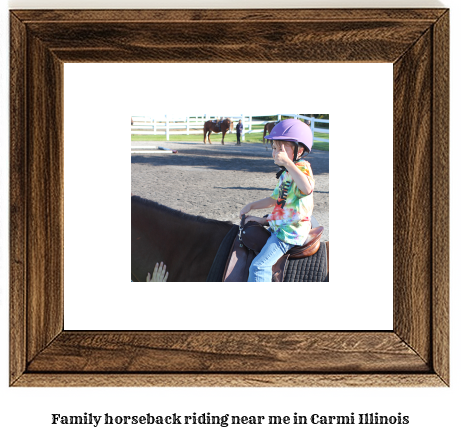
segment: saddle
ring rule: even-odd
[[[243,216],[239,227],[239,233],[236,235],[226,263],[222,281],[225,282],[246,282],[248,279],[249,269],[253,260],[262,249],[270,236],[270,232],[265,227],[258,223],[253,221],[244,224],[245,216]],[[285,276],[288,258],[299,259],[314,255],[319,249],[320,245],[320,241],[324,228],[321,226],[311,229],[305,243],[301,246],[294,246],[284,255],[279,259],[272,269],[272,282],[282,282]]]

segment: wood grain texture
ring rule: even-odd
[[[26,197],[28,217],[27,245],[28,249],[27,258],[28,289],[27,294],[28,331],[27,358],[31,359],[45,347],[63,328],[63,181],[63,79],[63,65],[37,38],[29,34],[27,42],[28,59],[27,82],[28,80],[27,113],[28,136],[26,173],[27,177],[27,193]]]
[[[432,258],[431,236],[432,232],[432,97],[430,90],[432,82],[432,43],[431,32],[427,31],[394,65],[394,304],[394,330],[418,352],[425,361],[429,362],[431,355],[431,322]]]
[[[447,386],[449,378],[448,351],[448,124],[448,14],[446,9],[390,10],[251,10],[227,11],[199,10],[123,11],[12,11],[11,68],[11,187],[11,386],[432,386]],[[63,62],[394,62],[394,332],[63,332],[63,82]]]
[[[234,21],[255,22],[266,24],[275,21],[289,21],[293,22],[306,21],[330,21],[335,20],[343,22],[350,21],[384,21],[395,22],[400,21],[406,23],[417,21],[424,21],[430,26],[445,13],[447,9],[431,9],[235,9],[231,10],[197,9],[188,10],[184,9],[138,10],[14,10],[13,12],[24,24],[37,23],[76,22],[93,23],[97,22],[108,23],[119,22],[123,23],[136,22],[166,22],[170,23],[179,22],[189,23],[196,21],[207,23],[211,21],[223,21],[230,22]]]
[[[449,12],[447,11],[436,23],[433,30],[434,46],[433,110],[433,166],[432,170],[433,190],[433,230],[432,239],[433,255],[432,278],[433,293],[432,297],[433,313],[432,323],[433,329],[433,363],[435,371],[445,380],[449,383],[449,242],[449,104]]]
[[[446,386],[436,374],[364,374],[351,373],[337,374],[266,374],[262,373],[246,374],[124,374],[117,373],[77,374],[55,374],[27,373],[13,385],[17,387],[80,387],[84,386],[105,387],[146,387],[150,386],[161,387],[306,387],[442,387]]]
[[[251,21],[243,26],[241,22],[210,22],[205,26],[199,22],[192,22],[185,26],[183,22],[163,23],[94,23],[90,32],[86,23],[32,23],[27,26],[58,58],[65,62],[211,62],[301,62],[351,62],[394,62],[410,44],[427,30],[427,22],[417,20],[411,24],[367,21],[345,22],[333,20],[327,22],[309,21],[296,26],[289,22],[276,21],[269,25]],[[72,50],[68,49],[72,40]],[[133,34],[138,35],[134,41]]]
[[[410,18],[405,19],[405,12],[398,10],[291,10],[189,11],[168,10],[158,11],[63,11],[54,16],[52,11],[42,12],[34,21],[28,20],[28,29],[53,51],[64,62],[269,62],[336,62],[344,61],[363,62],[394,62],[399,55],[421,35],[442,11],[434,9],[406,11]],[[30,19],[30,11],[16,11],[15,13]],[[294,26],[293,22],[301,24]]]
[[[25,27],[16,17],[12,16],[10,22],[10,51],[11,55],[10,74],[10,86],[12,91],[10,95],[10,172],[12,176],[10,182],[10,363],[10,381],[14,381],[25,371],[27,362],[26,351],[26,301],[27,246],[26,241],[27,213],[25,200],[27,187],[26,178],[26,148],[27,144],[26,89],[26,64],[23,59],[26,52],[26,36]]]
[[[222,372],[242,373],[249,372],[400,372],[429,372],[430,368],[395,333],[337,332],[220,332],[110,332],[104,333],[64,332],[29,364],[28,371],[33,372],[127,372],[176,372],[201,372],[205,373]]]

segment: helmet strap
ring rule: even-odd
[[[282,174],[286,171],[286,168],[284,167],[280,167],[280,170],[277,172],[276,177],[278,180]]]
[[[293,162],[295,163],[298,159],[298,143],[296,142],[294,143],[294,147]]]

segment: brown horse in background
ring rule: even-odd
[[[266,142],[266,141],[269,142],[269,140],[266,140],[264,139],[266,135],[269,135],[274,127],[278,122],[277,120],[276,122],[272,122],[266,123],[264,127],[263,140],[263,144],[267,143]]]
[[[221,123],[219,127],[218,127],[216,122],[209,120],[204,123],[204,142],[206,145],[206,138],[208,133],[208,141],[211,145],[210,135],[212,132],[217,133],[222,132],[222,145],[224,145],[224,137],[229,129],[229,133],[232,133],[233,127],[233,122],[229,118],[225,118]]]

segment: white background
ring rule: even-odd
[[[392,64],[331,64],[65,64],[65,151],[64,156],[65,216],[65,328],[70,330],[147,329],[176,330],[262,329],[267,330],[392,330],[393,247],[392,210],[393,156],[392,152],[393,88]],[[330,155],[330,239],[339,242],[331,244],[331,283],[291,284],[174,284],[130,283],[131,252],[130,207],[131,170],[129,148],[129,118],[131,114],[176,113],[180,110],[190,114],[213,113],[231,114],[298,113],[330,113],[330,142],[334,151]],[[271,89],[277,80],[283,88],[283,98],[262,92],[237,98],[209,99],[202,94],[210,77],[218,77],[233,90],[240,83],[254,83],[260,89]],[[185,77],[193,86],[180,86]],[[360,122],[361,129],[353,129],[353,123]],[[194,192],[183,192],[184,198]],[[373,244],[367,242],[372,235]]]
[[[446,389],[417,388],[358,388],[325,388],[307,389],[263,388],[255,389],[233,388],[80,388],[53,388],[8,388],[8,229],[7,224],[8,190],[8,108],[4,103],[1,107],[0,149],[1,181],[1,251],[0,255],[1,281],[0,308],[2,328],[1,332],[0,393],[2,400],[0,411],[0,428],[5,435],[29,432],[44,434],[131,434],[218,434],[224,432],[231,434],[326,434],[362,435],[379,434],[416,434],[437,433],[455,436],[459,431],[458,417],[460,396],[459,357],[460,330],[459,311],[459,276],[455,273],[459,254],[454,242],[459,240],[459,230],[453,225],[450,232],[451,240],[451,387]],[[359,413],[402,414],[410,416],[410,424],[405,426],[315,426],[287,427],[254,426],[221,428],[212,426],[163,427],[159,429],[147,427],[107,427],[91,428],[51,426],[51,413],[78,415],[86,412],[101,415],[107,412],[113,415],[156,414],[170,414],[175,412],[181,415],[208,412],[215,414],[254,415],[291,415],[295,412],[306,415],[315,413],[331,415],[346,415],[352,412]],[[158,7],[162,2],[148,2],[96,1],[87,2],[31,2],[11,1],[11,7],[100,7]],[[451,79],[460,77],[458,57],[460,50],[460,8],[455,1],[445,1],[445,5],[451,7]],[[6,7],[2,6],[0,29],[1,35],[1,102],[8,102],[8,48]],[[459,144],[461,139],[457,129],[459,115],[459,86],[456,80],[451,80],[451,145]],[[452,168],[451,175],[451,223],[459,222],[459,196],[460,176]],[[451,146],[451,164],[459,162],[459,148]],[[336,1],[336,5],[350,7],[364,2]],[[264,1],[264,7],[276,7],[278,3]],[[197,1],[186,3],[206,7],[207,3]],[[176,5],[184,7],[184,3],[169,1],[170,7]],[[220,2],[216,0],[207,4],[218,7]],[[252,1],[251,6],[260,6],[262,2]],[[315,4],[305,1],[302,6]],[[421,5],[429,2],[412,2]]]

